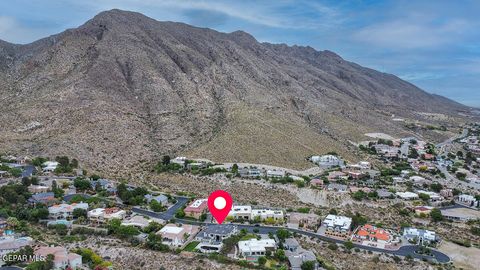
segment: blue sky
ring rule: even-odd
[[[385,72],[392,73],[415,84],[427,91],[445,96],[471,106],[480,107],[480,1],[471,0],[393,1],[356,0],[348,1],[308,1],[298,0],[254,1],[248,0],[236,1],[122,0],[17,0],[0,2],[0,39],[15,43],[28,43],[40,38],[79,26],[99,12],[115,8],[140,12],[158,20],[179,21],[203,27],[207,27],[226,32],[241,30],[251,33],[260,41],[304,45],[309,45],[319,50],[332,50],[348,60]]]

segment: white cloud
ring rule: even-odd
[[[6,16],[0,16],[0,39],[10,42],[15,43],[19,43],[21,44],[31,42],[32,40],[36,40],[45,37],[49,31],[45,29],[40,29],[29,27],[24,26],[20,23],[14,18]]]
[[[432,23],[427,21],[420,21],[413,18],[408,18],[404,20],[397,20],[374,24],[365,27],[353,34],[353,38],[358,41],[384,47],[405,49],[428,48],[433,48],[456,42],[461,38],[471,29],[472,25],[466,21],[461,19],[454,19],[441,24]]]

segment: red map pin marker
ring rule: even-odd
[[[212,192],[208,198],[208,206],[211,213],[218,223],[218,224],[222,224],[222,223],[228,215],[232,207],[232,202],[233,202],[231,197],[230,194],[225,191],[221,190],[217,190],[213,192]]]

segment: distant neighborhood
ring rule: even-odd
[[[131,184],[120,180],[103,178],[98,175],[87,175],[76,160],[63,156],[54,158],[2,156],[0,166],[2,211],[0,215],[0,249],[5,265],[15,265],[32,269],[48,269],[39,266],[51,269],[110,269],[112,264],[108,259],[92,259],[93,249],[71,248],[47,242],[48,234],[63,237],[86,237],[90,235],[109,235],[124,241],[133,241],[144,249],[162,252],[191,252],[214,260],[234,263],[244,267],[262,267],[266,269],[329,269],[329,263],[318,259],[314,251],[302,246],[306,238],[329,242],[329,248],[336,249],[340,246],[347,250],[355,249],[447,264],[449,257],[435,249],[443,240],[439,233],[423,224],[442,222],[461,224],[474,235],[479,235],[480,207],[478,157],[480,126],[475,124],[464,128],[463,133],[449,143],[435,145],[415,137],[388,140],[382,139],[359,143],[357,148],[367,158],[352,164],[334,152],[306,157],[315,167],[314,173],[309,174],[288,169],[264,165],[218,164],[205,160],[165,156],[155,167],[156,173],[200,175],[261,182],[320,192],[324,194],[347,197],[355,202],[397,206],[400,215],[416,220],[414,224],[405,223],[396,227],[388,227],[359,213],[341,214],[339,209],[332,207],[325,216],[309,208],[290,209],[235,201],[224,223],[217,224],[209,213],[206,197],[169,193]],[[462,147],[457,152],[449,150],[454,143]]]

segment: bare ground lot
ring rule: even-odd
[[[444,241],[439,248],[439,250],[450,256],[450,257],[454,264],[454,266],[460,269],[473,269],[471,270],[477,269],[480,264],[480,249],[474,247],[466,248],[468,247],[463,247],[452,242]]]

